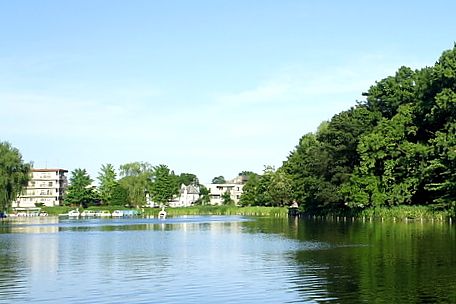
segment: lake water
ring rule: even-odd
[[[29,218],[0,223],[0,303],[328,303],[456,303],[456,227],[447,223],[383,223],[339,222],[281,218],[252,218],[232,216],[175,217],[162,221],[155,219],[103,219],[75,220],[52,218]]]

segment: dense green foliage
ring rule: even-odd
[[[78,205],[84,207],[86,207],[93,203],[97,200],[97,196],[92,185],[93,180],[90,177],[86,170],[78,168],[71,172],[70,183],[67,190],[64,200],[65,205]]]
[[[118,184],[116,178],[117,176],[114,167],[110,164],[106,164],[101,167],[98,178],[99,182],[99,186],[98,189],[100,197],[103,203],[108,205],[112,203],[111,202],[114,191],[118,190]]]
[[[213,184],[222,184],[226,183],[226,181],[224,177],[225,176],[216,176],[218,177],[214,177],[211,182]]]
[[[193,184],[198,186],[199,182],[197,176],[191,173],[183,173],[177,175],[165,165],[152,166],[151,164],[144,162],[135,162],[125,164],[120,166],[120,174],[121,178],[118,182],[118,186],[114,187],[115,204],[119,206],[126,192],[127,196],[125,204],[133,206],[142,206],[146,205],[146,195],[148,194],[152,202],[156,204],[165,205],[177,195],[182,184],[187,185]]]
[[[205,187],[206,186],[200,184],[199,186],[200,196],[198,200],[193,204],[198,205],[208,205],[210,202],[210,193],[209,189]]]
[[[14,148],[8,142],[0,142],[0,213],[6,213],[12,201],[20,194],[22,190],[27,184],[29,180],[30,165],[23,162],[22,157],[18,149]]]
[[[109,205],[115,206],[119,206],[130,205],[129,202],[129,194],[127,190],[123,186],[118,183],[117,183],[113,189],[111,195],[110,202],[109,200]]]
[[[418,70],[402,67],[394,75],[377,82],[364,94],[367,98],[352,108],[335,115],[329,122],[324,122],[316,132],[304,135],[281,168],[274,172],[268,172],[247,182],[240,202],[244,205],[261,205],[282,204],[296,200],[306,213],[322,213],[346,211],[361,211],[368,208],[378,208],[407,205],[420,205],[452,212],[456,211],[456,47],[451,50],[445,51],[434,66]]]
[[[154,167],[151,187],[150,189],[150,193],[153,201],[160,204],[167,204],[173,197],[173,196],[178,194],[179,188],[179,177],[174,174],[166,165],[160,165],[155,167]]]
[[[281,168],[276,171],[274,167],[266,165],[262,175],[258,175],[248,171],[248,179],[243,188],[243,193],[240,199],[240,205],[245,206],[282,206],[287,205],[292,201],[291,190],[291,180],[289,175]]]
[[[198,185],[199,183],[199,181],[196,175],[191,173],[181,173],[178,177],[178,185],[179,185],[183,184],[187,186],[190,185]]]
[[[229,191],[224,192],[221,196],[223,206],[224,205],[234,205],[234,203],[233,199],[232,199]]]
[[[140,162],[134,162],[132,163],[128,163],[120,166],[120,175],[122,178],[118,181],[120,186],[127,191],[128,196],[128,200],[126,204],[134,206],[138,205],[141,206],[146,204],[146,200],[145,193],[150,191],[152,182],[153,170],[153,166],[148,163]]]

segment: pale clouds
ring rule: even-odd
[[[280,98],[287,94],[290,89],[290,85],[286,83],[271,82],[271,83],[264,84],[252,89],[248,89],[244,91],[239,92],[220,96],[216,98],[216,102],[221,103],[222,106],[235,106],[249,104],[260,104],[268,102],[276,102]]]
[[[147,91],[136,91],[132,94],[125,90],[113,90],[113,94],[97,98],[96,94],[89,98],[76,94],[72,97],[63,94],[59,95],[50,95],[39,93],[18,93],[0,94],[2,110],[0,125],[3,128],[9,128],[11,121],[16,122],[9,132],[16,134],[39,136],[64,136],[68,138],[81,139],[85,138],[103,140],[129,136],[132,140],[139,134],[144,133],[143,122],[152,120],[147,114],[149,110],[147,103],[142,102],[142,99],[157,95],[153,92]],[[148,130],[150,136],[154,133],[153,128]]]

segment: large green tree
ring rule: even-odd
[[[240,198],[239,204],[242,206],[247,206],[256,205],[257,203],[257,192],[258,184],[260,176],[254,173],[249,175],[249,178],[246,183],[243,187],[243,191]]]
[[[117,176],[114,167],[110,164],[106,164],[101,167],[98,178],[99,182],[99,191],[100,197],[103,203],[109,205],[111,202],[111,198],[113,194],[115,188],[117,187],[118,183],[116,179]]]
[[[251,205],[258,206],[282,206],[287,204],[292,201],[293,197],[292,193],[291,176],[282,168],[276,171],[273,166],[265,166],[262,176],[254,173],[249,173],[247,181],[243,188],[243,192],[240,198],[240,205],[245,206]]]
[[[425,171],[426,173],[426,189],[430,191],[433,198],[436,203],[440,204],[444,207],[452,208],[456,216],[456,122],[448,124],[447,130],[437,132],[436,137],[431,142],[431,151],[430,149],[431,158]]]
[[[29,180],[30,164],[24,163],[22,156],[17,148],[12,147],[8,142],[0,142],[0,213],[3,214],[8,210],[12,201],[20,194],[22,190],[27,184]]]
[[[422,182],[426,159],[427,149],[425,145],[413,141],[416,130],[414,123],[414,106],[402,104],[391,119],[385,119],[371,132],[363,137],[358,147],[361,161],[351,179],[351,184],[342,191],[348,191],[348,204],[355,206],[389,206],[403,204],[412,204],[412,199]]]
[[[187,186],[190,185],[199,185],[199,181],[196,175],[191,173],[181,173],[178,177],[178,181],[179,185],[183,184]]]
[[[283,168],[279,168],[278,170],[273,173],[268,189],[268,192],[272,200],[272,206],[282,206],[290,204],[293,199],[292,195],[291,178],[285,171]]]
[[[288,158],[284,163],[283,168],[289,175],[291,179],[292,193],[292,198],[298,202],[306,211],[313,212],[324,207],[330,202],[338,199],[338,196],[335,185],[327,181],[326,176],[329,165],[329,152],[325,150],[324,146],[317,138],[315,134],[310,133],[303,136],[293,152],[292,151]]]
[[[111,195],[110,201],[110,205],[117,206],[122,206],[129,205],[129,198],[127,189],[125,189],[122,185],[118,184],[116,184],[113,189]]]
[[[151,189],[150,193],[153,201],[160,204],[167,204],[173,197],[173,196],[178,194],[179,190],[179,178],[165,165],[162,164],[155,167],[153,173]]]
[[[214,184],[225,184],[226,182],[225,178],[223,177],[225,176],[217,176],[213,178],[211,183]]]
[[[65,204],[70,205],[77,205],[81,206],[85,208],[89,205],[95,202],[97,197],[94,190],[92,186],[91,186],[93,181],[85,169],[78,168],[71,172],[70,183],[66,195],[64,199]]]

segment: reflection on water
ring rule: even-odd
[[[447,225],[383,223],[338,223],[292,219],[263,218],[249,219],[238,217],[213,216],[172,218],[164,221],[155,219],[108,219],[64,220],[56,218],[29,218],[18,221],[0,223],[0,303],[50,302],[93,303],[291,303],[334,301],[338,303],[377,302],[405,303],[432,302],[456,302],[455,247],[455,227]]]

